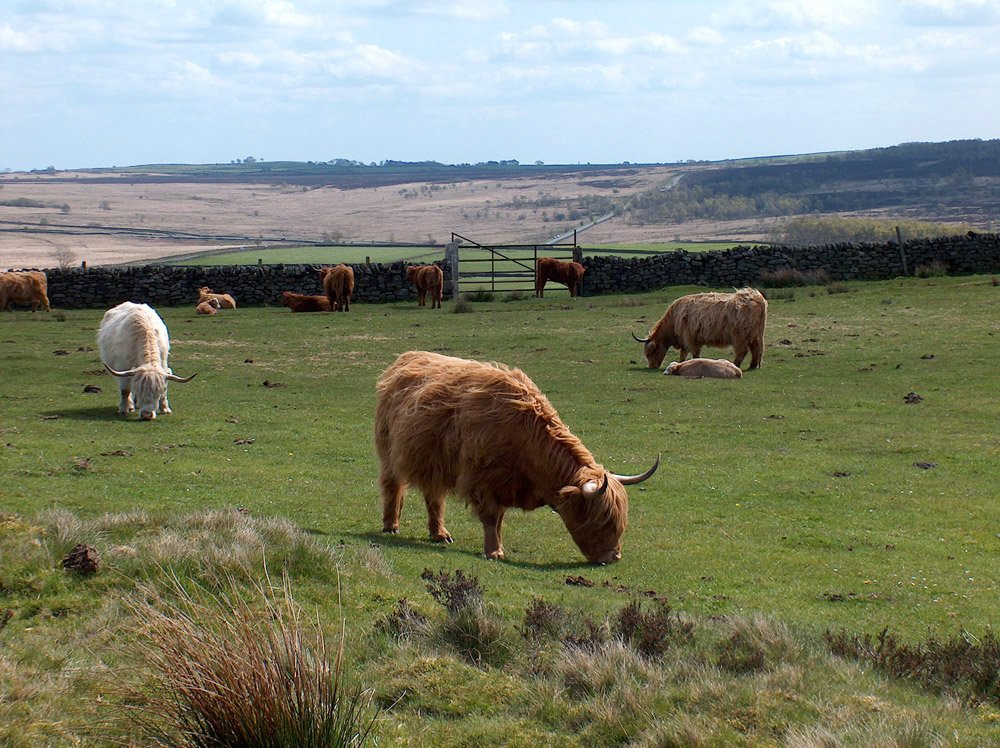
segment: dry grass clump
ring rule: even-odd
[[[301,609],[293,600],[287,575],[279,588],[253,583],[253,596],[242,595],[232,579],[226,591],[212,593],[202,588],[187,589],[175,576],[169,596],[147,586],[144,599],[131,605],[139,627],[141,659],[150,667],[152,686],[134,695],[134,706],[124,707],[143,745],[199,748],[305,746],[328,748],[366,745],[372,741],[375,717],[370,708],[371,694],[345,682],[343,633],[335,649],[329,645],[320,626],[306,627]]]
[[[791,268],[784,268],[762,273],[759,280],[759,284],[766,287],[777,288],[818,285],[827,285],[830,281],[829,274],[823,269],[804,271]]]
[[[466,294],[459,294],[452,308],[453,313],[461,314],[464,313],[470,313],[474,311],[473,305]]]
[[[917,266],[914,272],[916,276],[922,278],[940,277],[948,275],[948,268],[946,264],[939,260],[933,260],[926,263],[921,264]]]

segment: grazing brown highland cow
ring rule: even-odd
[[[418,295],[418,306],[425,306],[427,295],[431,294],[432,308],[441,308],[444,280],[442,269],[436,265],[414,265],[408,267],[406,273],[408,281],[416,286]]]
[[[726,359],[716,359],[694,358],[679,362],[671,362],[664,370],[663,374],[694,378],[742,379],[742,369]]]
[[[549,257],[542,257],[537,260],[536,267],[535,295],[542,298],[546,282],[550,280],[564,284],[569,288],[571,298],[579,295],[581,288],[583,276],[586,270],[580,263],[560,261]]]
[[[354,273],[352,268],[344,264],[321,268],[319,271],[325,293],[332,311],[339,311],[348,312],[350,308],[350,303],[355,284]]]
[[[645,481],[658,468],[659,460],[642,475],[620,476],[607,471],[566,427],[547,398],[523,372],[498,364],[488,364],[420,351],[403,353],[378,380],[375,425],[375,448],[380,461],[379,483],[383,506],[383,532],[397,533],[405,490],[410,483],[422,490],[428,513],[428,528],[432,541],[453,542],[444,524],[445,495],[451,491],[462,497],[482,523],[484,532],[484,555],[490,559],[503,559],[502,522],[507,509],[533,510],[547,504],[560,515],[576,544],[591,563],[608,563],[621,558],[620,539],[627,525],[628,499],[625,486]]]
[[[669,348],[674,346],[679,352],[680,361],[684,361],[689,353],[697,359],[703,346],[718,347],[733,346],[735,366],[740,366],[747,353],[751,353],[750,369],[758,369],[762,362],[767,314],[767,301],[756,289],[744,288],[731,293],[708,292],[683,296],[673,302],[644,340],[633,335],[635,340],[644,344],[644,355],[650,369],[660,366]]]
[[[47,311],[51,311],[49,300],[47,296],[47,275],[41,271],[11,271],[9,272],[0,272],[0,310],[12,311],[12,304],[19,303],[30,304],[32,313],[42,306]]]
[[[281,304],[291,309],[292,313],[313,312],[326,312],[331,310],[330,304],[328,298],[324,295],[305,295],[285,290],[282,294]]]

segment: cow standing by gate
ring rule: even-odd
[[[548,399],[522,371],[497,364],[489,364],[413,350],[401,355],[378,379],[374,442],[380,462],[379,484],[382,498],[384,532],[397,533],[404,494],[409,483],[423,491],[431,540],[452,543],[452,537],[444,525],[445,494],[453,490],[468,504],[484,526],[484,555],[490,559],[503,559],[502,522],[507,509],[533,510],[546,504],[558,513],[584,556],[593,563],[609,563],[622,557],[620,539],[627,525],[628,499],[625,486],[645,481],[658,468],[659,460],[642,475],[623,476],[608,472],[562,422]]]
[[[568,262],[560,261],[550,257],[543,257],[538,259],[536,266],[535,295],[539,297],[543,296],[544,288],[548,280],[564,284],[568,287],[571,297],[575,297],[579,295],[582,285],[583,274],[587,271],[582,264],[575,262]]]

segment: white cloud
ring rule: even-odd
[[[829,29],[859,27],[869,23],[877,12],[877,5],[869,0],[733,0],[724,9],[711,14],[713,24],[729,28],[754,28],[758,29],[773,28],[812,28]]]
[[[510,15],[510,9],[503,0],[454,0],[450,2],[442,2],[438,0],[429,0],[431,1],[417,3],[414,9],[416,13],[428,15],[451,17],[459,20],[481,22],[502,20]]]
[[[13,27],[7,23],[2,23],[0,27],[0,52],[23,53],[56,52],[62,53],[72,51],[76,46],[71,36],[65,33],[42,29],[20,30]]]
[[[1000,24],[1000,0],[906,0],[903,4],[902,18],[904,22],[914,25],[961,25],[980,26]]]
[[[717,46],[725,43],[725,39],[722,34],[713,28],[706,26],[697,26],[690,31],[687,36],[687,41],[693,44],[704,46]]]

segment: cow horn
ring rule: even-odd
[[[102,362],[106,369],[113,375],[117,377],[130,377],[135,373],[135,369],[132,369],[124,371],[117,371],[106,364],[107,363]]]
[[[633,338],[638,342],[645,344],[649,342],[650,338],[641,339],[637,337],[634,333],[631,333]]]
[[[658,455],[653,466],[643,473],[637,475],[627,476],[612,474],[618,481],[624,485],[631,485],[641,483],[653,475],[659,466],[660,462],[660,455]]]
[[[583,485],[582,491],[585,498],[595,500],[603,496],[608,486],[609,477],[606,471],[603,484],[599,487],[596,486],[596,481],[589,481]]]
[[[187,382],[194,378],[198,374],[195,373],[188,377],[181,377],[172,373],[169,373],[164,376],[168,380],[182,383]]]

